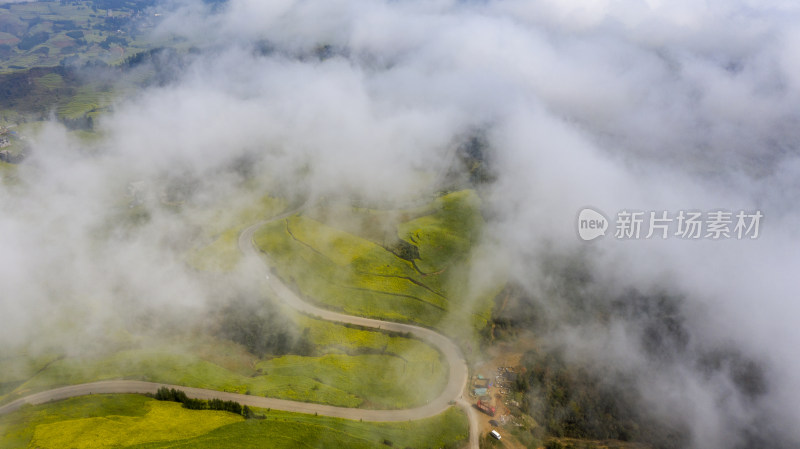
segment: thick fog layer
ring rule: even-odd
[[[172,5],[157,33],[160,38],[178,37],[194,46],[167,82],[147,89],[115,106],[115,111],[96,123],[106,139],[90,152],[54,124],[35,137],[31,159],[19,169],[22,185],[0,191],[0,339],[16,345],[33,338],[39,326],[78,321],[101,332],[118,310],[186,308],[199,310],[215,298],[182,259],[202,218],[202,211],[241,189],[243,166],[284,194],[356,196],[376,201],[412,200],[434,188],[429,179],[452,170],[459,141],[477,132],[487,144],[482,154],[493,181],[481,184],[493,256],[477,261],[483,275],[510,268],[513,281],[563,325],[554,326],[550,338],[566,348],[569,357],[589,362],[601,373],[626,372],[648,407],[666,422],[685,427],[695,448],[730,448],[761,441],[788,447],[800,444],[799,326],[797,298],[800,144],[800,8],[792,2],[684,1],[313,2],[234,0],[213,9],[198,1]],[[762,212],[758,239],[644,239],[615,239],[613,222],[619,211],[718,211]],[[654,319],[646,309],[625,308],[603,320],[570,317],[548,264],[559,259],[579,260],[589,279],[582,292],[602,306],[632,293],[673,297],[680,342],[652,347],[642,342],[642,330]],[[753,392],[739,385],[732,370],[703,368],[703,356],[729,350],[759,365],[764,383]],[[589,206],[613,221],[604,237],[582,242],[577,231],[578,212]],[[125,225],[132,184],[149,210],[145,224]],[[181,214],[165,206],[159,195],[173,182],[189,192]]]

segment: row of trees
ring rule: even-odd
[[[233,401],[226,401],[219,399],[204,400],[200,399],[190,398],[182,391],[161,386],[153,397],[158,400],[165,401],[169,401],[181,403],[184,408],[195,410],[207,410],[224,411],[244,416],[247,419],[262,419],[266,416],[255,414],[247,405],[243,406],[237,402]]]

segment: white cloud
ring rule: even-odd
[[[794,351],[800,344],[793,277],[800,265],[794,246],[798,221],[798,92],[798,7],[790,2],[518,2],[269,2],[233,0],[217,16],[192,3],[166,19],[160,33],[177,33],[204,44],[208,51],[192,57],[176,82],[145,90],[100,123],[110,139],[105,156],[83,157],[56,127],[38,138],[34,168],[22,172],[32,189],[20,197],[2,193],[0,283],[17,294],[2,297],[4,338],[11,338],[11,325],[32,326],[49,303],[64,298],[108,298],[120,292],[156,307],[207,295],[177,254],[188,242],[185,218],[155,211],[151,222],[130,235],[97,241],[97,233],[109,220],[116,193],[130,180],[179,174],[198,181],[197,190],[212,197],[234,190],[227,167],[244,154],[257,154],[263,176],[314,194],[358,194],[377,199],[414,195],[419,170],[442,171],[449,160],[454,139],[473,129],[486,129],[498,180],[485,192],[493,215],[489,222],[516,277],[533,291],[541,290],[542,253],[585,253],[594,278],[604,291],[665,289],[685,298],[681,305],[694,348],[731,344],[767,365],[770,387],[762,401],[745,407],[726,378],[703,378],[687,359],[678,359],[659,374],[635,342],[636,320],[604,328],[588,322],[564,339],[578,355],[584,350],[642,373],[638,384],[666,415],[688,422],[696,447],[731,447],[741,443],[736,432],[763,420],[773,422],[772,436],[795,444],[800,438],[795,425],[800,394]],[[588,245],[577,239],[573,223],[579,209],[589,205],[612,214],[621,209],[763,209],[762,238],[751,242],[617,242],[608,237]],[[332,46],[331,58],[320,61],[313,52],[325,43]],[[252,48],[265,39],[275,51],[264,56]]]

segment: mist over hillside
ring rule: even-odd
[[[800,379],[796,354],[800,343],[795,275],[800,266],[795,233],[800,223],[800,112],[800,6],[781,1],[641,2],[539,1],[275,2],[231,0],[223,4],[187,0],[171,2],[154,36],[174,36],[191,43],[169,75],[121,101],[93,124],[104,138],[90,148],[53,122],[30,138],[31,156],[18,168],[18,183],[0,191],[0,341],[8,348],[59,345],[75,352],[122,321],[154,316],[200,321],[227,291],[246,291],[246,273],[215,289],[183,260],[212,209],[248,203],[269,190],[296,201],[336,198],[386,206],[415,204],[439,190],[470,185],[479,191],[487,224],[471,280],[474,290],[507,275],[525,299],[520,307],[541,315],[543,342],[635,394],[640,407],[668,427],[683,431],[684,444],[694,448],[797,447],[800,443]],[[588,206],[612,219],[621,211],[759,211],[764,215],[757,239],[615,238],[612,226],[603,238],[587,242],[578,238],[577,213]],[[84,328],[87,341],[59,341],[59,331]]]

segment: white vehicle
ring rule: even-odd
[[[501,438],[501,436],[497,431],[493,430],[490,433],[491,436],[498,440],[502,439]]]

